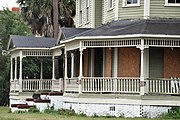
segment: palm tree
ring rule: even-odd
[[[31,28],[33,34],[39,34],[42,36],[53,36],[53,29],[57,28],[52,26],[55,26],[53,25],[53,11],[54,5],[58,4],[58,20],[60,26],[63,27],[74,27],[73,17],[75,16],[75,0],[17,0],[17,3],[19,3],[21,7],[22,15],[23,15],[25,20],[27,21]],[[53,4],[53,1],[58,2],[55,4]],[[57,13],[54,14],[55,16]]]

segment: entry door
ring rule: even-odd
[[[97,48],[97,50],[96,48],[94,52],[95,52],[94,56],[95,54],[94,59],[94,76],[97,77],[102,77],[103,75],[103,49],[101,48]]]

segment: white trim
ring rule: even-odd
[[[171,7],[176,6],[180,6],[180,3],[168,3],[168,0],[165,0],[165,5],[163,6],[173,6]]]
[[[116,46],[114,49],[114,56],[113,61],[114,59],[113,63],[113,67],[114,71],[113,69],[114,74],[113,72],[113,77],[118,77],[118,48]]]
[[[16,50],[50,50],[50,48],[31,48],[25,47],[27,48],[23,47],[16,47],[18,48],[13,48],[7,51],[12,52]]]
[[[144,0],[144,19],[149,19],[150,15],[150,0]]]
[[[115,20],[118,20],[119,14],[119,0],[115,0]]]
[[[130,35],[124,35],[110,36],[89,36],[75,37],[68,40],[62,41],[61,40],[62,45],[63,43],[67,43],[75,40],[90,40],[105,39],[120,39],[135,38],[150,38],[148,37],[153,38],[180,38],[180,35],[165,35],[151,34],[132,34]]]
[[[122,3],[123,1],[122,6],[123,7],[139,7],[140,5],[140,0],[137,0],[137,3],[135,4],[127,4],[127,0],[123,0]]]
[[[50,48],[50,50],[61,48],[62,48],[66,45],[62,44],[61,45],[55,46]]]
[[[108,5],[107,9],[108,7],[107,11],[109,11],[113,9],[113,5],[114,1],[113,3],[114,0],[107,0],[107,5]]]
[[[95,0],[92,0],[92,10],[93,8],[92,13],[92,17],[93,15],[92,20],[92,27],[95,28],[95,17],[96,19],[95,12]]]

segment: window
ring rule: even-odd
[[[127,4],[137,4],[137,0],[127,0]]]
[[[165,6],[180,6],[180,0],[165,0]]]
[[[137,6],[140,6],[140,0],[123,0],[123,7]]]
[[[109,9],[113,7],[113,0],[108,0],[108,9]]]
[[[86,0],[86,22],[90,21],[89,20],[89,0]]]
[[[79,0],[79,24],[82,24],[82,0]]]
[[[168,0],[168,3],[180,3],[180,0]]]

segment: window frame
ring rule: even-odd
[[[107,0],[108,4],[108,11],[112,9],[113,9],[113,0]]]
[[[169,3],[168,0],[165,0],[165,5],[163,6],[180,6],[180,3],[175,3],[177,2],[173,3]]]
[[[127,4],[127,0],[123,0],[122,3],[123,1],[122,7],[136,7],[140,6],[140,0],[137,0],[137,3],[129,4]]]

